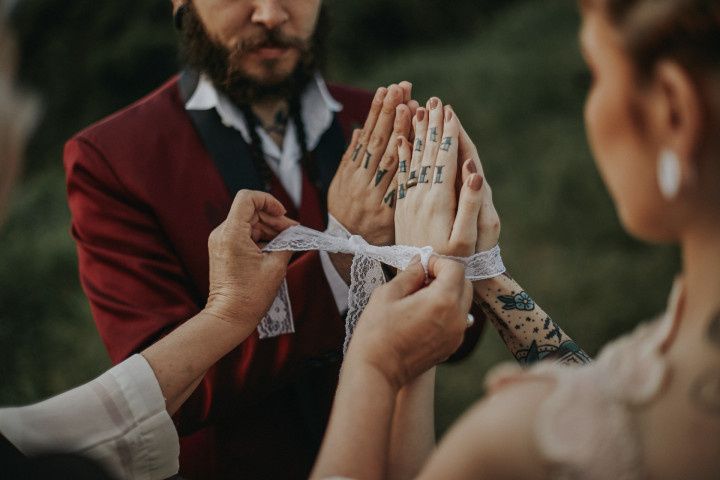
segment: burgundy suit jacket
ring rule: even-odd
[[[235,130],[213,124],[202,129],[185,110],[177,77],[139,101],[78,134],[66,143],[64,159],[73,235],[77,243],[81,283],[88,297],[97,327],[114,364],[143,349],[198,312],[205,304],[208,293],[208,235],[226,217],[236,189],[261,187],[246,152],[236,150],[233,164],[242,167],[240,171],[221,172],[223,168],[210,153],[216,145],[206,148],[205,142],[238,141]],[[175,420],[181,437],[181,474],[190,478],[306,478],[318,446],[335,387],[344,327],[315,251],[297,256],[290,264],[287,275],[297,333],[260,341],[255,333],[211,370],[178,414]],[[372,99],[370,93],[346,87],[330,86],[331,93],[344,107],[314,153],[320,172],[320,189],[328,186],[352,128],[363,123]],[[305,175],[301,208],[297,210],[276,180],[271,191],[284,203],[290,214],[307,226],[324,229],[323,194]]]

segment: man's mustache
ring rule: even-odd
[[[273,30],[263,30],[260,34],[241,40],[237,45],[235,49],[230,52],[230,59],[238,58],[262,48],[274,48],[283,49],[296,48],[302,52],[306,51],[310,48],[309,41],[303,39],[295,36],[287,35],[278,28]]]

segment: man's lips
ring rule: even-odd
[[[250,54],[258,57],[262,59],[277,59],[281,57],[291,50],[290,48],[280,47],[262,47],[252,51]]]

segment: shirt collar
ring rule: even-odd
[[[306,142],[309,149],[314,150],[323,134],[332,124],[334,113],[341,111],[344,107],[338,101],[333,98],[322,76],[317,72],[301,96],[302,116],[306,131]],[[239,130],[246,142],[250,142],[250,137],[245,119],[240,111],[227,96],[216,89],[210,79],[205,74],[201,74],[196,88],[185,105],[186,110],[205,110],[216,109],[224,125]],[[265,153],[272,157],[281,158],[283,154],[274,142],[266,143],[263,138],[263,145]],[[290,138],[286,135],[283,150],[287,149]],[[290,123],[287,133],[294,133],[294,125]],[[266,135],[261,131],[261,138]]]

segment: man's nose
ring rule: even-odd
[[[289,20],[289,13],[283,5],[281,1],[277,0],[255,0],[253,13],[251,19],[253,23],[260,24],[266,28],[271,30],[281,25]]]

